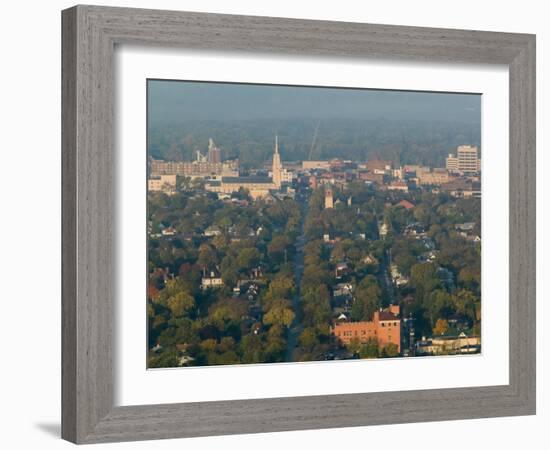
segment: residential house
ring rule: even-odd
[[[218,236],[222,234],[222,231],[220,227],[216,225],[211,225],[205,229],[204,234],[205,237],[209,237]]]
[[[396,181],[394,182],[389,184],[387,187],[388,190],[393,190],[397,191],[408,192],[409,188],[407,183],[403,181]]]
[[[349,271],[349,270],[348,266],[346,262],[340,262],[336,264],[335,269],[335,276],[338,280],[339,279],[346,275]]]
[[[416,355],[432,355],[455,354],[472,354],[479,353],[481,349],[481,341],[480,336],[467,336],[465,332],[461,332],[457,335],[446,335],[434,337],[430,339],[422,338],[422,340],[416,343]]]
[[[172,227],[167,227],[162,230],[161,233],[164,236],[173,236],[176,234],[176,230]]]
[[[415,206],[414,204],[404,199],[403,199],[394,206],[397,206],[402,207],[406,209],[407,210],[413,209]]]
[[[206,268],[203,272],[203,276],[201,280],[201,289],[216,288],[222,287],[224,284],[218,269],[207,271]]]

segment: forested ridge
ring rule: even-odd
[[[206,121],[191,121],[167,123],[150,123],[148,137],[148,155],[154,158],[173,160],[194,160],[197,150],[206,152],[209,138],[213,138],[222,149],[224,159],[239,158],[243,167],[256,167],[270,160],[273,150],[274,135],[278,133],[280,149],[284,161],[298,161],[310,159],[340,158],[361,161],[372,159],[392,160],[395,165],[418,164],[440,167],[444,166],[446,156],[455,150],[458,145],[467,144],[480,146],[480,124],[417,121],[338,119],[320,120],[308,118],[283,120],[277,119]],[[312,150],[313,137],[317,126],[319,126],[316,140]]]

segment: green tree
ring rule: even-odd
[[[248,307],[245,300],[233,299],[220,299],[209,308],[208,312],[208,316],[211,322],[222,331],[224,331],[230,322],[234,322],[238,323],[244,315],[246,315]]]
[[[302,347],[304,347],[307,351],[311,351],[315,346],[319,344],[319,340],[318,340],[316,331],[314,327],[306,327],[302,332],[299,337],[299,342]]]
[[[239,274],[236,265],[235,258],[228,255],[223,258],[220,266],[221,276],[223,281],[226,285],[231,286],[236,284],[239,278]]]
[[[175,348],[171,348],[164,351],[158,355],[151,356],[148,361],[148,368],[156,368],[175,367],[178,365],[177,352]]]
[[[284,262],[286,256],[287,260],[289,256],[289,249],[291,245],[290,239],[285,235],[275,235],[268,246],[268,255],[271,260],[277,264]]]
[[[190,294],[187,289],[186,285],[182,279],[178,277],[178,278],[171,279],[166,282],[165,288],[160,291],[157,297],[156,302],[168,308],[173,316],[178,317],[184,315],[194,308],[195,304],[194,298]]]
[[[426,308],[430,316],[430,320],[433,327],[437,320],[443,318],[447,318],[455,312],[455,308],[453,302],[452,296],[446,291],[441,289],[436,289],[430,294],[429,299],[429,303],[425,305]]]
[[[416,299],[423,305],[429,304],[429,297],[433,290],[434,290],[440,286],[439,278],[437,277],[436,268],[433,263],[419,263],[412,266],[410,283],[415,288],[416,294]]]
[[[350,341],[347,345],[348,350],[355,355],[355,354],[359,354],[360,351],[362,347],[361,343],[359,339],[354,337]]]
[[[367,320],[371,320],[374,312],[380,308],[381,292],[377,279],[372,275],[367,275],[359,284],[356,288],[354,302],[352,306],[351,315],[352,319],[356,321]]]
[[[474,293],[468,290],[462,289],[456,293],[453,297],[454,302],[457,312],[461,314],[465,315],[475,322],[477,318],[477,314],[476,313],[478,300]]]
[[[478,292],[480,287],[481,281],[481,274],[480,267],[477,263],[475,266],[469,265],[461,269],[458,275],[458,280],[461,286],[474,292]]]
[[[206,244],[202,244],[199,249],[198,264],[204,267],[208,268],[214,266],[217,262],[217,257],[216,252],[210,245]]]
[[[392,343],[388,343],[383,349],[383,356],[388,357],[395,357],[399,355],[398,348],[397,344]]]
[[[270,282],[268,290],[268,295],[274,298],[289,298],[293,295],[295,286],[294,279],[290,276],[279,273],[274,279]]]
[[[167,301],[167,305],[171,311],[172,315],[176,317],[180,317],[184,315],[195,306],[195,302],[193,297],[188,293],[184,291],[180,291],[169,297]]]
[[[256,363],[263,362],[264,355],[263,352],[263,348],[261,339],[260,335],[250,334],[242,338],[240,346],[242,355],[241,359],[243,363]]]
[[[282,325],[288,327],[291,325],[294,319],[295,315],[291,308],[281,303],[276,304],[264,315],[263,320],[265,324]]]
[[[237,257],[236,262],[238,266],[238,270],[243,271],[251,268],[257,266],[260,260],[261,256],[260,252],[255,248],[252,247],[242,248]]]
[[[373,338],[369,338],[367,342],[362,347],[359,353],[360,357],[364,359],[374,358],[378,358],[379,356],[379,352],[378,343],[377,339]]]

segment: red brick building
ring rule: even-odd
[[[360,343],[365,343],[372,338],[377,340],[380,349],[384,348],[387,344],[391,343],[395,344],[400,352],[401,334],[400,311],[398,305],[390,305],[387,309],[374,312],[373,321],[349,322],[337,322],[331,328],[331,332],[342,344],[348,344],[354,339],[359,339]]]

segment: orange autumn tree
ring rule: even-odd
[[[438,319],[433,330],[434,335],[444,335],[447,331],[449,327],[447,320],[443,319]]]

